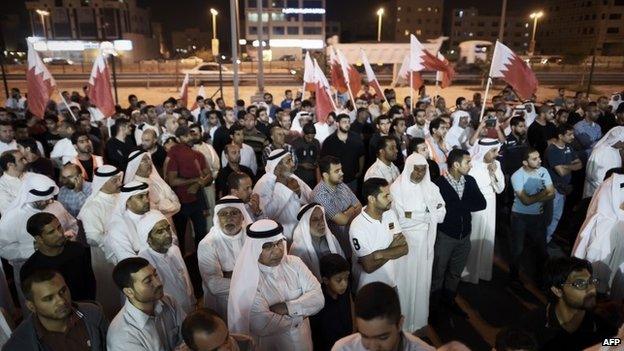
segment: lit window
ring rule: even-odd
[[[409,30],[405,30],[404,33],[405,36],[408,36],[410,34]]]

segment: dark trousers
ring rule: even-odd
[[[511,259],[510,266],[510,275],[514,278],[518,278],[519,263],[524,249],[525,239],[529,240],[531,244],[535,247],[534,251],[537,257],[537,274],[539,277],[544,264],[548,257],[546,246],[546,222],[544,214],[532,215],[511,212],[511,234],[509,239]]]
[[[207,233],[206,220],[204,214],[206,207],[205,203],[200,199],[191,203],[182,203],[179,212],[172,217],[178,238],[179,246],[180,250],[183,255],[187,253],[185,250],[185,236],[189,219],[193,223],[195,247],[196,248],[199,242]]]
[[[447,299],[451,299],[455,297],[460,280],[462,272],[465,267],[471,247],[470,236],[468,235],[460,239],[453,238],[438,230],[434,247],[434,258],[432,274],[431,291],[435,293],[442,290],[444,295]]]

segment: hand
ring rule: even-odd
[[[204,176],[201,176],[199,179],[200,185],[203,187],[207,186],[211,184],[213,180],[212,174],[210,172]]]
[[[403,234],[401,233],[397,234],[395,234],[392,241],[390,245],[390,247],[394,247],[398,246],[407,245],[406,240]]]
[[[493,174],[495,173],[497,169],[497,165],[496,162],[491,162],[491,163],[487,165],[487,167],[490,173]]]
[[[299,196],[301,195],[301,192],[299,184],[297,180],[293,178],[289,178],[287,182],[286,186],[294,192]]]
[[[257,215],[261,213],[260,205],[259,200],[259,195],[256,193],[252,193],[250,198],[249,205],[251,210],[254,215]]]
[[[222,274],[223,272],[223,277],[226,278],[231,279],[232,275],[233,272],[231,271],[223,271]]]
[[[278,303],[269,307],[270,311],[276,314],[283,315],[289,315],[289,312],[287,307],[285,303],[283,302],[279,303]]]

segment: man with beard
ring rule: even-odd
[[[257,193],[253,193],[253,182],[251,177],[249,174],[242,172],[232,172],[227,179],[227,184],[228,194],[240,199],[245,203],[245,207],[249,215],[253,220],[257,220],[263,217],[263,212],[260,207],[259,195]]]
[[[470,138],[470,130],[469,126],[470,122],[470,114],[466,111],[468,107],[468,101],[463,97],[458,97],[456,103],[456,110],[451,114],[452,124],[446,136],[446,140],[451,147],[454,148],[466,149],[468,141]]]
[[[597,106],[599,110],[600,114],[596,121],[597,124],[600,125],[603,135],[607,133],[609,130],[618,125],[614,114],[615,110],[612,110],[613,107],[609,103],[609,98],[606,96],[600,96],[597,101]]]
[[[142,141],[142,136],[145,131],[149,130],[153,130],[156,134],[157,138],[160,133],[160,128],[158,124],[158,117],[156,109],[153,105],[147,105],[141,109],[140,113],[143,120],[135,129],[134,133],[134,137],[137,145],[141,145]]]
[[[0,169],[4,173],[0,177],[0,215],[4,215],[9,206],[17,196],[24,179],[28,174],[25,170],[27,164],[27,160],[24,156],[23,153],[17,150],[10,150],[0,154]]]
[[[199,271],[202,277],[204,290],[205,304],[214,308],[221,318],[227,319],[228,296],[230,289],[230,281],[236,260],[244,243],[246,232],[246,227],[253,222],[246,209],[245,204],[241,199],[228,195],[220,199],[215,206],[215,215],[213,220],[215,224],[210,231],[199,244],[197,251],[199,267]]]
[[[427,144],[425,138],[411,138],[408,151],[408,157],[412,154],[417,153],[424,157],[427,162],[427,168],[429,173],[430,179],[432,182],[440,177],[440,170],[438,165],[435,161],[431,160],[431,155]]]
[[[530,146],[539,152],[540,156],[544,157],[544,153],[548,144],[549,140],[556,138],[556,125],[552,122],[554,118],[554,112],[552,107],[547,105],[542,105],[539,109],[539,113],[534,122],[530,126],[527,133],[528,141]]]
[[[54,165],[51,160],[43,156],[38,147],[37,141],[33,138],[29,137],[18,141],[18,148],[26,160],[26,169],[30,172],[41,174],[47,176],[51,179],[55,177],[55,170]],[[8,205],[9,201],[4,204]],[[0,204],[4,202],[0,200]]]
[[[59,221],[54,215],[46,212],[41,212],[33,215],[27,220],[27,231],[34,239],[36,250],[23,265],[20,271],[21,280],[28,279],[30,274],[37,270],[44,269],[52,269],[58,271],[63,277],[74,299],[79,300],[95,300],[96,294],[96,282],[92,268],[89,248],[69,240],[65,237]]]
[[[266,173],[259,179],[254,188],[254,192],[259,194],[260,200],[260,206],[267,217],[281,223],[284,227],[284,235],[290,243],[292,238],[293,231],[298,221],[296,217],[299,211],[301,205],[311,202],[311,189],[306,183],[294,174],[295,166],[292,156],[287,150],[278,149],[271,152],[267,160]]]
[[[215,130],[214,135],[212,139],[212,145],[217,153],[217,155],[221,155],[225,147],[231,140],[229,133],[230,128],[238,121],[234,112],[231,108],[226,108],[224,112],[224,116],[223,120],[224,124],[219,127]]]
[[[73,302],[70,290],[59,272],[47,269],[33,272],[23,283],[23,292],[27,300],[26,305],[31,313],[13,332],[10,338],[4,346],[5,350],[35,351],[42,350],[83,350],[87,344],[89,349],[95,351],[106,351],[106,336],[108,324],[99,305],[87,302]]]
[[[338,125],[338,129],[324,141],[321,150],[321,157],[326,156],[332,156],[338,158],[342,166],[342,170],[344,175],[344,182],[353,192],[357,192],[358,187],[357,182],[364,170],[365,158],[365,149],[360,135],[350,131],[351,126],[348,114],[340,114],[335,118]]]
[[[240,351],[253,351],[254,347],[253,342],[249,336],[240,334],[234,334],[229,332],[227,324],[214,310],[207,308],[201,308],[196,310],[187,316],[184,321],[181,328],[182,335],[186,344],[190,350],[195,351],[223,350]]]
[[[227,180],[232,173],[239,172],[246,174],[252,179],[255,178],[252,170],[247,167],[240,164],[240,148],[234,144],[228,144],[224,151],[227,164],[220,170],[215,182],[216,192],[218,199],[228,194],[227,186],[228,186]]]
[[[107,351],[122,351],[131,350],[141,351],[164,350],[171,351],[179,347],[182,342],[180,328],[183,318],[181,309],[172,298],[164,294],[164,287],[156,269],[146,259],[139,257],[131,257],[118,262],[113,272],[113,278],[117,286],[123,293],[127,299],[124,306],[111,323],[107,335]]]
[[[158,272],[158,276],[162,279],[164,286],[164,293],[174,299],[182,311],[185,315],[194,310],[196,301],[194,295],[193,288],[187,268],[178,246],[173,244],[172,228],[168,220],[161,212],[151,210],[138,223],[138,232],[140,239],[147,241],[147,247],[143,248],[139,253],[139,257],[145,258]]]
[[[93,171],[104,164],[102,157],[93,154],[93,146],[88,134],[85,132],[74,132],[71,138],[72,143],[77,153],[75,157],[71,159],[71,163],[77,165],[80,169],[80,173],[85,181],[90,182],[93,180]]]
[[[58,200],[72,216],[76,217],[79,213],[86,200],[91,194],[92,188],[90,182],[85,181],[82,177],[79,167],[71,162],[62,167],[60,176],[61,184],[64,185],[59,189]]]
[[[520,328],[530,333],[537,340],[540,350],[581,350],[615,335],[616,331],[594,312],[596,305],[596,291],[597,279],[592,276],[593,272],[592,266],[588,261],[573,257],[560,257],[548,262],[545,269],[545,282],[548,289],[549,304],[543,307],[538,308],[525,316],[519,324]]]
[[[586,162],[591,152],[593,147],[603,135],[600,125],[596,123],[597,119],[601,115],[595,102],[592,102],[586,107],[585,118],[574,125],[574,137],[581,147],[581,159]]]
[[[395,138],[391,136],[385,136],[379,141],[376,153],[377,155],[377,159],[368,169],[364,177],[364,181],[371,178],[381,178],[386,180],[390,184],[401,174],[397,166],[393,163],[397,158],[399,152]]]
[[[293,148],[290,144],[286,143],[286,135],[290,127],[286,128],[278,124],[274,124],[270,129],[271,139],[271,143],[264,148],[262,156],[262,161],[263,165],[266,165],[267,159],[272,151],[279,149],[283,149],[288,151],[297,165],[297,160]]]
[[[130,135],[131,131],[130,121],[125,118],[117,118],[113,127],[116,135],[108,140],[105,147],[105,153],[106,163],[114,166],[120,169],[125,169],[127,157],[134,147],[131,143],[127,141],[127,137]]]
[[[367,164],[368,166],[372,165],[375,161],[377,157],[378,148],[381,141],[384,136],[390,136],[391,120],[389,115],[382,115],[377,118],[376,124],[377,128],[377,132],[374,133],[370,140],[368,148],[368,155]],[[403,167],[404,159],[402,154],[397,154],[397,157],[395,161],[399,167]],[[397,146],[401,143],[397,138]],[[402,115],[399,111],[397,115]],[[392,138],[396,139],[395,137]]]
[[[414,120],[415,124],[407,128],[407,134],[412,138],[424,138],[428,133],[426,126],[426,122],[427,122],[425,117],[426,111],[422,109],[414,109]]]
[[[256,175],[258,170],[258,162],[257,164],[255,153],[252,147],[244,143],[244,133],[245,127],[239,124],[234,124],[229,130],[229,135],[231,140],[231,144],[237,145],[240,149],[240,164],[247,167],[252,170],[253,174]],[[225,167],[227,163],[224,150],[221,155],[221,166]]]
[[[441,176],[447,174],[447,157],[452,147],[444,140],[448,131],[448,124],[441,116],[431,121],[429,125],[429,137],[425,138],[425,140],[429,149],[433,160],[438,164]]]
[[[142,150],[150,154],[153,163],[161,177],[164,175],[163,165],[167,155],[164,147],[158,144],[157,132],[151,129],[146,129],[142,134],[140,144]]]

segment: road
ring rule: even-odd
[[[160,86],[176,84],[180,84],[184,78],[183,74],[178,74],[162,73],[125,73],[117,73],[117,81],[119,86]],[[587,72],[536,72],[539,82],[543,84],[571,84],[583,82],[587,83],[588,77]],[[301,82],[298,76],[287,73],[265,73],[265,85],[293,85]],[[614,84],[624,82],[624,72],[615,72],[595,72],[593,79],[594,84]],[[80,84],[87,81],[90,73],[67,73],[65,74],[55,74],[54,78],[60,82]],[[458,73],[454,79],[454,83],[477,84],[481,82],[480,74],[466,73]],[[191,77],[194,84],[198,85],[201,81],[206,86],[218,85],[219,81],[218,75],[202,77]],[[257,73],[246,73],[239,76],[241,85],[257,85]],[[8,81],[25,81],[25,74],[7,74]],[[388,84],[392,81],[390,74],[377,76],[382,84]],[[434,81],[434,73],[424,73],[424,79],[430,81]],[[222,81],[227,83],[232,81],[232,74],[225,74]]]

